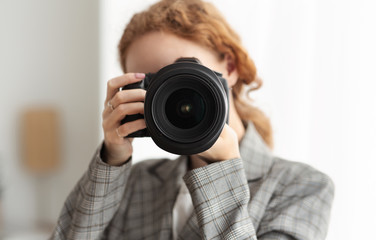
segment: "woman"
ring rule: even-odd
[[[333,194],[333,184],[327,176],[304,164],[290,162],[273,156],[270,151],[272,140],[270,124],[262,112],[245,101],[243,91],[245,86],[252,84],[256,90],[262,83],[256,76],[255,66],[240,43],[239,38],[213,6],[200,0],[164,0],[155,4],[145,11],[135,15],[127,26],[119,43],[121,65],[125,74],[108,82],[103,118],[104,142],[97,151],[88,169],[66,201],[52,239],[316,239],[325,239]],[[119,91],[120,87],[140,81],[145,77],[144,73],[155,72],[181,57],[195,57],[210,69],[221,72],[231,88],[230,101],[229,124],[225,126],[218,140],[208,151],[190,156],[182,156],[173,161],[164,159],[148,160],[132,166],[132,140],[124,137],[145,127],[145,121],[141,119],[120,125],[120,121],[127,115],[143,113],[145,90],[139,89]]]

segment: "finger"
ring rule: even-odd
[[[125,137],[132,133],[137,132],[135,131],[141,130],[146,128],[146,124],[144,119],[140,119],[130,122],[128,122],[124,124],[117,128],[116,132],[119,137]]]
[[[125,117],[126,115],[143,114],[144,114],[144,103],[142,102],[131,102],[133,103],[128,103],[119,105],[114,111],[113,113],[114,117],[115,120],[119,121]]]
[[[144,77],[145,79],[145,74],[143,73],[128,73],[123,75],[112,79],[107,82],[107,94],[105,102],[105,106],[109,100],[120,90],[118,89],[124,86],[137,82],[141,81]]]
[[[104,119],[105,118],[113,112],[116,107],[123,103],[130,102],[134,102],[139,101],[144,102],[146,93],[146,90],[142,89],[132,89],[130,90],[126,90],[117,92],[113,98],[114,99],[109,100],[106,105],[102,113],[102,118]]]
[[[142,102],[145,100],[146,90],[142,89],[133,89],[129,90],[126,90],[118,92],[115,95],[110,101],[110,102],[114,109],[118,106],[123,103],[132,102]]]
[[[144,103],[140,102],[135,102],[131,103],[128,103],[119,105],[118,107],[105,118],[103,122],[104,122],[105,126],[104,126],[106,129],[116,127],[120,125],[120,121],[127,115],[140,114],[144,114]]]
[[[107,118],[113,111],[112,108],[111,108],[108,106],[106,106],[102,112],[102,118],[103,120]]]
[[[102,119],[105,119],[106,118],[115,110],[113,105],[112,105],[111,101],[112,100],[108,101],[103,111],[102,112]]]

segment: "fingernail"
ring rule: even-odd
[[[145,74],[143,73],[135,73],[135,77],[139,79],[141,79],[145,78]]]

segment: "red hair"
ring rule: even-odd
[[[262,84],[262,80],[257,77],[255,64],[248,55],[241,43],[240,37],[229,25],[222,15],[212,4],[198,0],[161,0],[153,5],[145,11],[135,14],[125,29],[118,46],[121,66],[124,72],[127,72],[126,65],[126,57],[128,48],[133,41],[138,37],[153,31],[162,31],[171,33],[183,38],[196,42],[213,50],[218,53],[219,58],[223,59],[227,55],[234,59],[236,67],[239,77],[232,89],[235,107],[239,115],[243,122],[252,121],[256,129],[268,146],[272,148],[273,143],[272,138],[272,131],[270,121],[262,111],[252,105],[252,101],[248,96],[248,91],[252,91],[260,88]],[[250,87],[246,94],[243,92],[246,86]],[[245,94],[248,98],[244,98]]]

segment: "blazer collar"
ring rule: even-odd
[[[271,151],[258,133],[254,126],[252,122],[249,122],[244,136],[240,143],[240,152],[248,182],[249,181],[255,181],[263,177],[270,169],[273,163],[273,156]],[[153,167],[149,170],[153,173],[163,182],[168,180],[169,181],[176,179],[178,182],[179,180],[178,187],[182,178],[187,171],[187,166],[188,156],[179,156],[176,160],[172,161],[168,161],[168,160],[160,162],[161,163]]]
[[[244,136],[240,144],[240,152],[243,162],[244,169],[247,177],[247,181],[255,181],[265,176],[270,169],[274,161],[273,155],[270,149],[266,144],[262,138],[258,133],[253,123],[248,121],[248,125]]]
[[[180,186],[180,184],[183,180],[182,178],[187,171],[188,157],[186,156],[179,156],[178,158],[172,161],[167,159],[156,166],[153,166],[150,170],[150,172],[154,174],[161,182],[170,181],[178,181],[177,186]]]

